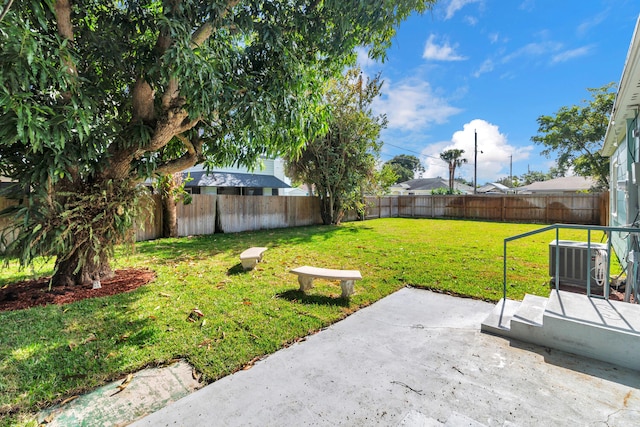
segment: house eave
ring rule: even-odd
[[[603,156],[608,157],[612,155],[628,133],[627,124],[627,119],[634,119],[638,114],[640,107],[640,36],[639,32],[640,26],[640,15],[636,21],[636,25],[627,55],[607,130],[601,152]]]

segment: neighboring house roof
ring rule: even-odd
[[[185,184],[185,187],[241,187],[264,188],[290,188],[290,186],[281,180],[271,175],[250,174],[246,173],[218,172],[213,172],[209,173],[202,171],[195,171],[188,174],[192,179]],[[182,176],[187,177],[186,171]]]
[[[405,191],[430,191],[441,188],[449,188],[448,180],[440,177],[435,178],[426,178],[414,179],[393,185],[390,189],[396,188],[400,188]],[[454,188],[464,193],[469,193],[473,191],[473,188],[467,185],[458,182],[454,182]]]
[[[511,192],[514,190],[513,189],[502,184],[498,183],[489,183],[477,189],[478,194],[479,193],[496,192],[506,193]]]
[[[518,192],[521,193],[525,191],[533,193],[538,192],[544,192],[548,193],[555,192],[559,193],[562,192],[573,192],[589,190],[597,184],[596,180],[590,177],[587,178],[579,176],[570,176],[568,177],[563,177],[537,182],[518,188]]]

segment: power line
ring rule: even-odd
[[[385,142],[382,144],[387,145],[396,148],[401,149],[408,152],[420,155],[421,156],[427,157],[439,160],[442,160],[438,157],[424,154],[413,150],[407,149],[404,147],[399,146]]]

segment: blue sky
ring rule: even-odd
[[[542,115],[553,115],[560,107],[581,104],[590,97],[587,88],[598,88],[610,82],[619,82],[636,21],[640,12],[640,1],[634,0],[440,0],[430,12],[411,17],[401,25],[383,63],[371,62],[363,50],[359,55],[359,63],[368,77],[380,72],[384,82],[382,95],[374,104],[375,112],[386,114],[390,123],[381,136],[384,143],[381,161],[386,161],[399,154],[411,154],[420,158],[426,170],[423,177],[448,176],[447,167],[438,154],[449,148],[462,148],[469,163],[457,170],[456,175],[474,181],[474,129],[478,139],[477,181],[479,185],[509,176],[511,163],[513,176],[520,175],[528,170],[547,172],[555,160],[539,155],[543,148],[530,140],[538,131],[536,119]]]

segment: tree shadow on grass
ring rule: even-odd
[[[106,297],[90,298],[64,305],[52,304],[34,307],[24,310],[0,312],[0,333],[7,347],[0,349],[0,357],[5,363],[0,368],[0,379],[10,387],[10,393],[0,400],[0,419],[9,411],[34,411],[36,407],[54,403],[62,396],[81,394],[120,377],[125,373],[139,368],[133,360],[143,357],[145,347],[154,346],[163,341],[166,327],[151,315],[142,317],[132,315],[129,309],[150,294],[158,291],[151,286],[142,286],[136,290]]]
[[[276,297],[288,300],[292,302],[298,302],[304,304],[315,304],[332,306],[349,307],[351,301],[347,298],[337,297],[332,297],[321,295],[309,295],[297,289],[295,290],[290,290],[276,294]]]

